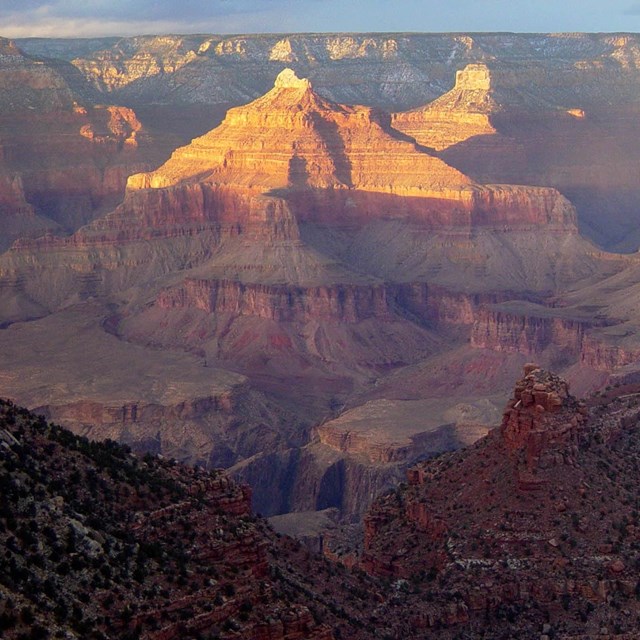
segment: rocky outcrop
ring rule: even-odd
[[[634,425],[639,414],[635,396],[625,391],[619,400],[589,409],[570,394],[566,381],[529,363],[505,410],[501,426],[468,449],[420,464],[408,472],[408,483],[393,494],[379,499],[365,520],[365,545],[361,563],[368,570],[389,577],[434,580],[449,593],[449,600],[438,600],[424,622],[428,626],[483,623],[507,610],[515,612],[514,625],[533,628],[535,616],[519,615],[531,604],[545,615],[556,608],[555,601],[565,602],[564,610],[581,611],[590,601],[589,614],[571,623],[572,614],[562,620],[583,632],[587,624],[598,630],[609,603],[625,599],[635,580],[627,580],[625,556],[633,545],[626,529],[615,545],[602,545],[601,536],[610,521],[630,523],[629,505],[617,493],[610,476],[627,477],[634,467],[620,458],[620,452],[638,445]],[[460,614],[451,616],[447,607],[453,597]]]
[[[555,190],[505,186],[481,187],[438,159],[395,135],[383,116],[370,108],[339,105],[323,98],[314,91],[308,80],[300,79],[288,68],[277,77],[274,88],[264,96],[246,106],[230,110],[220,127],[175,152],[167,163],[155,172],[130,177],[129,189],[162,189],[195,179],[221,184],[263,189],[290,189],[294,209],[301,212],[301,219],[323,220],[326,211],[332,211],[332,219],[359,217],[360,221],[372,216],[387,216],[399,207],[388,199],[412,197],[400,203],[400,215],[415,217],[421,225],[431,227],[454,226],[518,226],[546,224],[572,229],[575,225],[574,210]],[[324,202],[324,190],[338,191]],[[383,155],[389,160],[383,166],[378,159]],[[383,194],[389,197],[380,199],[368,194]]]
[[[514,297],[512,292],[501,292],[482,294],[470,294],[452,291],[425,283],[391,284],[375,284],[367,285],[340,283],[311,287],[275,285],[227,280],[209,280],[188,278],[179,286],[161,290],[154,304],[160,309],[196,309],[213,314],[229,314],[253,316],[280,322],[308,322],[312,320],[332,320],[347,323],[359,322],[369,318],[376,318],[383,321],[402,311],[408,312],[429,326],[468,325],[475,323],[472,344],[480,348],[501,349],[488,341],[480,340],[481,328],[486,313],[484,306]],[[512,350],[523,353],[521,345],[516,345]]]
[[[581,428],[586,421],[587,412],[584,406],[577,403],[569,393],[568,384],[563,380],[531,364],[525,366],[525,377],[516,384],[513,399],[509,402],[501,424],[500,431],[506,450],[512,454],[520,455],[524,453],[525,469],[519,471],[520,487],[531,485],[533,489],[536,485],[535,475],[538,469],[553,464],[573,464],[581,437]]]
[[[582,346],[580,357],[581,363],[598,370],[611,371],[632,364],[637,363],[640,357],[640,350],[634,345],[616,344],[616,340],[604,335],[595,334],[585,336]]]
[[[581,92],[570,68],[560,64],[551,75],[541,60],[515,63],[494,60],[471,64],[457,72],[455,87],[427,105],[413,110],[394,114],[393,125],[425,146],[436,149],[445,161],[481,182],[501,182],[546,185],[558,188],[577,205],[583,231],[597,241],[610,245],[612,240],[630,248],[637,242],[630,220],[636,218],[629,202],[630,190],[634,189],[625,166],[636,153],[626,142],[629,136],[635,137],[634,108],[629,104],[611,109],[599,104],[599,99]],[[598,80],[605,92],[613,78],[604,78],[591,66],[591,71]],[[564,93],[572,85],[576,93],[571,98]],[[586,74],[588,66],[583,63],[575,66]],[[603,149],[602,154],[593,154],[594,148]]]
[[[323,98],[315,92],[308,80],[300,79],[288,68],[277,77],[273,90],[248,105],[230,110],[220,127],[194,141],[188,146],[176,151],[165,165],[155,172],[132,177],[129,182],[129,189],[167,187],[194,177],[233,185],[259,187],[264,190],[271,188],[355,189],[393,194],[450,199],[464,186],[472,183],[469,179],[431,155],[419,152],[410,142],[394,138],[386,129],[385,118],[370,108],[339,105]],[[383,167],[378,161],[379,153],[384,153],[391,161]]]
[[[456,73],[454,88],[450,91],[426,106],[409,111],[396,113],[392,117],[392,126],[416,139],[419,143],[439,151],[476,136],[492,136],[497,133],[490,116],[502,109],[499,99],[493,95],[494,73],[486,64],[471,64]]]

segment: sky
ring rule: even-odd
[[[436,32],[465,31],[567,32],[582,31],[595,32],[640,31],[640,0],[0,0],[0,35],[11,38],[36,36],[79,37],[175,33],[259,33],[372,31],[383,32],[413,31]]]

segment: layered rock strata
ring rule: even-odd
[[[161,158],[162,150],[156,148],[132,109],[122,106],[96,105],[69,84],[67,64],[34,58],[24,54],[13,42],[3,39],[0,43],[0,85],[4,96],[0,101],[0,223],[5,232],[0,243],[0,250],[6,250],[16,238],[29,237],[46,232],[72,231],[115,205],[122,198],[128,174],[144,169]]]
[[[349,395],[370,392],[383,375],[462,344],[479,304],[503,302],[513,295],[535,300],[572,282],[602,277],[603,259],[577,235],[573,206],[554,189],[507,185],[481,185],[391,127],[389,118],[374,108],[336,104],[316,92],[310,82],[285,69],[267,94],[245,106],[230,110],[221,126],[180,149],[159,169],[130,177],[126,199],[118,208],[65,239],[51,237],[20,241],[0,261],[2,321],[7,324],[96,299],[110,307],[108,331],[147,350],[165,347],[190,350],[207,369],[216,367],[244,374],[255,387],[301,417],[282,438],[276,433],[284,423],[261,402],[233,402],[228,414],[216,393],[193,393],[193,401],[159,403],[127,397],[126,402],[96,403],[46,401],[37,404],[85,429],[87,414],[109,421],[102,426],[117,438],[159,446],[149,427],[155,415],[166,423],[175,416],[188,428],[178,444],[161,434],[184,459],[229,464],[256,483],[266,483],[271,453],[288,470],[274,494],[275,480],[268,478],[258,504],[267,514],[295,507],[314,508],[335,507],[352,514],[397,475],[399,466],[459,442],[457,431],[430,424],[436,437],[416,432],[407,446],[353,447],[326,429],[324,443],[309,446],[309,478],[297,474],[297,460],[309,440],[311,423],[333,417]],[[310,505],[296,491],[307,482],[314,487]],[[101,145],[98,129],[84,132],[86,141]],[[225,447],[218,451],[211,441],[211,432],[220,435]],[[125,112],[117,128],[136,129]],[[242,413],[242,405],[256,411],[255,420]],[[234,417],[250,427],[235,432]],[[371,460],[385,468],[368,471]],[[550,232],[540,239],[541,227]]]
[[[575,234],[575,213],[569,202],[552,189],[478,185],[445,163],[395,135],[380,115],[370,108],[341,106],[316,95],[309,83],[285,69],[270,92],[249,105],[231,110],[221,126],[178,151],[156,172],[130,177],[128,196],[117,210],[62,241],[51,238],[18,245],[0,268],[5,278],[17,277],[25,294],[35,301],[54,308],[64,302],[69,291],[80,290],[86,295],[107,295],[176,270],[203,264],[223,242],[236,239],[300,244],[299,224],[336,225],[351,233],[371,219],[408,221],[422,229],[488,229],[497,232],[531,229],[543,224],[564,234]],[[66,262],[65,276],[55,290],[39,287],[40,274],[49,262]],[[394,158],[392,173],[377,161],[381,154]],[[237,256],[234,270],[245,268]],[[316,272],[313,277],[322,281],[323,276]]]

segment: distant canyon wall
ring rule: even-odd
[[[636,77],[638,65],[638,36],[633,34],[341,34],[139,36],[126,38],[60,39],[18,39],[19,45],[28,53],[63,59],[74,65],[78,75],[95,91],[122,100],[152,102],[163,101],[241,104],[263,93],[283,66],[293,67],[301,76],[307,77],[328,97],[347,104],[372,104],[397,111],[418,106],[438,97],[453,86],[456,71],[471,63],[495,61],[517,65],[513,74],[520,83],[528,65],[538,65],[528,76],[559,102],[571,102],[568,97],[582,101],[603,101],[610,87],[619,87],[626,95],[637,95],[637,86],[624,86],[624,78]]]

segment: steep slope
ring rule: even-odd
[[[453,142],[460,134],[452,131],[447,111],[467,135],[465,140],[442,151],[445,160],[482,183],[509,183],[556,186],[577,205],[582,232],[606,248],[633,252],[638,246],[636,203],[638,197],[635,167],[638,162],[638,76],[640,48],[637,34],[569,34],[327,34],[155,36],[85,40],[21,39],[20,45],[33,54],[62,59],[74,73],[66,75],[77,91],[104,96],[101,101],[118,102],[137,109],[154,135],[176,134],[184,143],[218,123],[224,110],[262,95],[286,65],[311,80],[321,95],[341,103],[364,104],[393,111],[410,110],[437,99],[439,108],[429,109],[428,119],[442,129],[434,144]],[[489,69],[500,104],[510,108],[491,115],[486,112],[487,103],[474,101],[463,114],[462,103],[443,102],[458,71],[466,75],[479,64]],[[419,111],[406,116],[419,128]]]
[[[429,104],[414,110],[393,115],[393,126],[413,137],[421,144],[436,149],[446,161],[481,182],[501,182],[544,185],[556,187],[577,205],[581,231],[598,242],[628,251],[637,247],[637,215],[633,201],[637,196],[632,167],[637,164],[637,110],[637,99],[623,99],[614,107],[577,90],[573,96],[563,93],[574,81],[567,71],[550,77],[542,61],[506,64],[492,61],[469,65],[457,73],[454,88]],[[602,84],[602,89],[618,96],[618,91],[593,68],[593,73]]]
[[[564,638],[597,635],[603,627],[616,634],[633,634],[639,609],[634,594],[637,590],[637,501],[633,487],[639,459],[638,423],[639,411],[637,388],[629,388],[603,403],[593,402],[590,408],[572,397],[563,379],[528,364],[505,411],[501,426],[468,449],[421,464],[408,472],[408,484],[378,501],[365,520],[365,546],[362,565],[375,574],[432,581],[438,592],[427,626],[467,621],[478,630],[490,628],[505,617],[509,628],[532,638],[541,627]],[[442,601],[444,589],[457,604],[456,615]],[[621,617],[619,608],[630,611]]]
[[[311,554],[293,541],[274,533],[261,518],[249,514],[249,488],[232,483],[222,472],[184,467],[151,454],[139,459],[114,441],[90,442],[5,401],[0,401],[0,544],[0,631],[5,639],[37,637],[170,639],[214,635],[220,638],[314,639],[391,637],[414,638],[534,638],[632,640],[637,633],[637,501],[634,490],[639,454],[637,385],[586,405],[573,400],[561,379],[529,365],[498,430],[469,449],[422,464],[408,473],[409,484],[379,501],[368,519],[364,566],[388,577],[382,580]]]
[[[0,401],[0,482],[3,498],[0,508],[0,536],[3,552],[0,562],[0,632],[3,638],[39,637],[172,639],[209,634],[218,637],[328,639],[339,637],[362,638],[366,607],[381,587],[363,575],[351,575],[319,557],[311,556],[291,540],[279,539],[262,520],[250,515],[250,489],[234,484],[223,473],[183,467],[150,455],[141,460],[113,441],[95,443],[79,437],[5,401]]]

